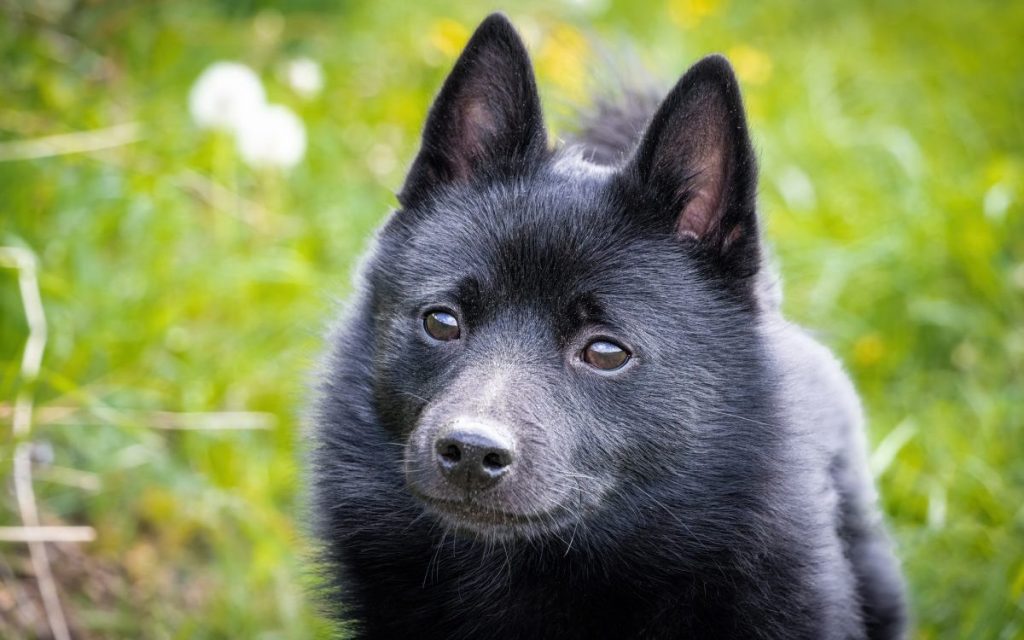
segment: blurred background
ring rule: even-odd
[[[76,638],[314,638],[329,633],[311,603],[302,516],[302,409],[323,329],[348,291],[357,255],[390,207],[413,153],[428,103],[472,29],[494,7],[507,11],[530,45],[553,132],[569,130],[573,110],[616,74],[647,74],[668,86],[698,56],[718,50],[730,56],[741,80],[763,169],[761,195],[767,230],[786,276],[786,310],[836,349],[857,381],[870,418],[871,462],[911,586],[917,638],[1024,638],[1024,2],[677,1],[553,0],[484,7],[480,3],[300,0],[290,4],[256,0],[129,2],[0,0],[0,478],[0,637],[47,637],[64,623]]]

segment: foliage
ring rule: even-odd
[[[433,92],[484,8],[436,2],[306,2],[291,8],[271,2],[11,4],[0,15],[0,154],[16,141],[137,122],[140,140],[105,150],[0,161],[0,245],[26,246],[37,254],[50,335],[37,394],[37,420],[55,407],[77,407],[76,424],[36,424],[34,439],[51,444],[56,460],[39,468],[36,490],[48,521],[93,525],[99,539],[85,548],[89,561],[115,577],[103,594],[65,584],[62,594],[82,637],[296,638],[326,635],[308,596],[301,514],[301,406],[327,321],[347,291],[357,255],[393,200]],[[564,130],[573,106],[615,74],[634,74],[634,63],[668,80],[700,55],[717,50],[730,54],[743,83],[763,171],[762,204],[787,283],[787,310],[835,347],[856,378],[870,416],[875,470],[910,581],[920,637],[1014,638],[1024,634],[1024,72],[1024,3],[739,2],[679,0],[641,5],[618,0],[519,3],[511,14],[531,44],[553,128]],[[271,100],[288,105],[304,120],[310,141],[305,160],[291,172],[254,171],[241,164],[229,136],[201,131],[188,119],[188,90],[203,68],[220,59],[242,60],[261,74]],[[0,401],[9,406],[19,388],[18,363],[26,331],[13,271],[0,271]],[[190,412],[263,411],[276,421],[265,430],[160,430],[151,411]],[[282,69],[295,56],[310,56],[325,67],[325,92],[306,100],[289,88]],[[98,490],[68,486],[65,467],[95,474]],[[0,497],[0,525],[18,522],[13,498]],[[7,475],[13,442],[3,429],[0,470]],[[13,566],[22,549],[5,544],[4,561]]]

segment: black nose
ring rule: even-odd
[[[454,431],[438,439],[435,448],[438,463],[442,472],[450,483],[471,490],[482,490],[495,484],[509,471],[513,462],[513,453],[510,446],[495,436],[475,431]]]

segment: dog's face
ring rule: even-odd
[[[692,486],[691,507],[698,510],[713,502],[713,485],[725,492],[736,458],[725,453],[750,444],[734,416],[760,410],[756,308],[750,284],[759,262],[754,200],[754,167],[737,87],[728,65],[718,57],[702,61],[683,77],[653,119],[634,156],[615,168],[599,168],[548,150],[534,79],[524,48],[504,18],[491,17],[476,32],[436,100],[425,128],[423,146],[400,196],[402,206],[382,232],[378,254],[369,271],[375,329],[375,399],[382,422],[402,451],[407,488],[442,522],[462,531],[491,537],[530,536],[576,526],[592,513],[638,491],[656,495],[659,479],[669,476]]]

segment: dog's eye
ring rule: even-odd
[[[606,340],[597,340],[588,344],[584,350],[583,355],[583,360],[591,366],[597,369],[609,371],[617,369],[623,366],[629,360],[630,355],[624,348],[617,344]]]
[[[447,312],[439,310],[435,310],[427,313],[424,317],[423,324],[425,331],[433,338],[440,341],[449,341],[458,339],[460,336],[460,329],[458,321],[455,316]]]

